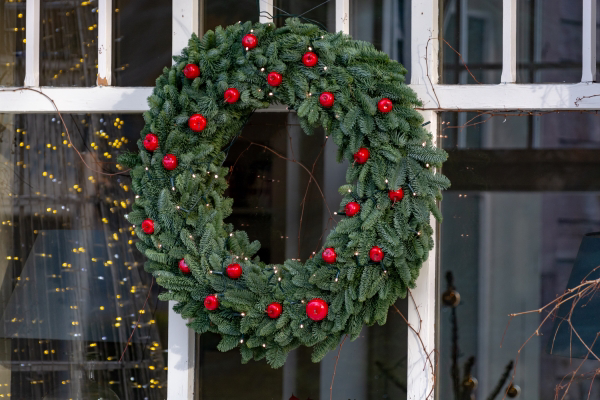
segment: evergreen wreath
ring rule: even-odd
[[[441,190],[450,186],[447,178],[437,171],[448,156],[444,151],[432,145],[432,137],[423,127],[423,119],[413,107],[421,104],[413,91],[404,84],[405,69],[371,44],[350,39],[349,35],[328,33],[315,26],[290,17],[284,27],[247,22],[209,31],[200,39],[194,35],[173,66],[164,69],[149,100],[150,110],[144,114],[145,126],[138,142],[139,152],[120,155],[119,162],[130,168],[136,200],[127,218],[135,227],[138,248],[148,259],[144,266],[166,290],[159,299],[176,301],[175,311],[191,321],[187,325],[199,333],[212,332],[223,335],[217,349],[226,351],[239,347],[243,362],[265,358],[272,367],[282,367],[289,351],[301,345],[314,346],[312,358],[315,363],[336,347],[344,334],[356,339],[364,325],[385,324],[389,307],[413,286],[433,244],[430,214],[442,220],[436,201],[441,199]],[[268,107],[272,103],[284,103],[297,112],[303,130],[310,135],[315,127],[322,126],[338,147],[338,161],[351,160],[346,176],[347,184],[340,187],[342,218],[326,239],[323,249],[304,263],[289,259],[281,265],[267,265],[255,255],[261,243],[250,241],[246,233],[223,221],[232,213],[232,199],[225,197],[227,168],[222,166],[231,145],[254,110]]]

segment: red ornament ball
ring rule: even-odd
[[[239,91],[235,88],[228,88],[224,93],[224,100],[228,103],[233,103],[237,102],[240,96],[240,95]]]
[[[335,262],[337,257],[337,255],[334,249],[335,248],[326,248],[322,253],[322,259],[327,263],[331,264]]]
[[[199,132],[205,129],[207,122],[206,118],[203,115],[199,114],[193,114],[189,119],[188,124],[190,129],[195,132]]]
[[[359,213],[360,209],[361,208],[359,203],[355,202],[350,202],[346,204],[344,208],[345,212],[348,217],[351,217]]]
[[[155,229],[154,226],[154,221],[150,219],[145,219],[142,223],[142,231],[147,234],[153,234]]]
[[[370,258],[373,262],[379,262],[384,258],[384,254],[381,248],[377,246],[373,246],[370,250],[369,254]]]
[[[183,72],[186,78],[190,79],[194,79],[200,76],[200,70],[198,66],[194,64],[188,64],[184,67]]]
[[[204,301],[204,305],[206,309],[211,311],[217,309],[219,305],[219,301],[216,295],[209,295],[205,297]]]
[[[176,156],[172,154],[167,154],[163,157],[163,161],[162,161],[164,168],[170,171],[175,169],[177,167],[178,163]]]
[[[319,100],[320,104],[324,107],[329,108],[333,106],[334,102],[334,94],[330,92],[324,92],[320,95]]]
[[[391,100],[387,98],[382,98],[378,103],[378,110],[383,113],[387,113],[393,110],[393,104]]]
[[[306,312],[308,317],[314,321],[318,321],[323,320],[327,316],[328,310],[328,304],[323,300],[319,298],[316,298],[309,301],[306,307]]]
[[[185,274],[189,274],[191,271],[184,259],[181,259],[179,262],[179,268],[181,272]]]
[[[276,302],[272,302],[274,303],[270,303],[267,307],[266,312],[271,319],[275,319],[279,317],[281,314],[283,309],[281,304]]]
[[[282,81],[282,75],[278,73],[273,71],[274,72],[270,72],[267,76],[267,81],[269,85],[275,87],[280,85]]]
[[[250,34],[247,34],[243,37],[242,42],[243,46],[248,49],[252,49],[256,47],[258,43],[257,37],[253,34],[249,33]]]
[[[312,67],[316,65],[318,61],[318,56],[313,52],[308,52],[303,55],[302,60],[303,64],[308,67]]]
[[[389,197],[392,202],[401,201],[404,195],[403,190],[404,189],[400,188],[396,190],[390,190],[389,193]]]
[[[143,142],[144,148],[148,151],[152,152],[159,148],[159,141],[158,137],[154,134],[150,133],[145,136],[145,138]]]
[[[359,164],[363,164],[366,163],[369,158],[370,154],[370,151],[366,148],[363,147],[358,150],[354,155],[354,161]]]
[[[242,273],[242,269],[241,265],[237,263],[229,264],[226,268],[226,273],[229,278],[233,279],[237,279],[241,277]]]

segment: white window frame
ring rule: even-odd
[[[432,134],[437,137],[440,111],[499,110],[600,110],[600,84],[594,82],[596,78],[596,0],[583,0],[583,15],[582,82],[575,84],[516,84],[516,0],[503,0],[503,68],[500,85],[439,85],[439,44],[437,39],[439,31],[439,0],[411,0],[411,88],[415,90],[424,105],[422,112]],[[112,0],[99,0],[98,43],[98,86],[85,88],[39,87],[40,0],[26,0],[26,72],[24,86],[40,91],[52,99],[62,113],[142,113],[148,109],[146,100],[152,92],[153,87],[113,87],[111,74],[112,60]],[[436,333],[437,271],[436,249],[438,245],[437,229],[434,233],[435,245],[428,260],[424,265],[409,301],[408,321],[421,337],[410,330],[408,340],[408,400],[421,400],[433,393],[434,381],[433,369],[428,360],[435,362]],[[171,304],[169,315],[168,400],[194,399],[195,336],[178,314],[173,313]],[[203,6],[203,0],[172,0],[173,13],[172,28],[172,54],[179,54],[192,32],[199,33],[200,27],[199,17]],[[7,113],[55,113],[54,105],[45,97],[34,91],[16,87],[0,91],[1,111]],[[335,0],[336,31],[349,32],[349,0]],[[272,0],[260,0],[262,10],[273,14]],[[260,22],[268,22],[267,17],[263,16]]]

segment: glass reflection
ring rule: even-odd
[[[92,1],[72,2],[65,2],[50,0],[41,0],[40,77],[40,86],[95,86],[97,74],[97,59],[98,49],[97,44],[98,24],[97,3]]]
[[[115,165],[116,154],[134,144],[143,121],[140,116],[90,115],[63,115],[69,133],[56,115],[16,115],[2,114],[0,118],[3,128],[0,161],[3,170],[0,193],[0,312],[0,395],[26,399],[89,398],[93,395],[104,398],[161,399],[166,396],[167,305],[156,301],[157,287],[143,269],[143,261],[134,246],[136,240],[124,218],[132,202],[129,177],[106,175],[119,169]]]
[[[600,154],[596,146],[582,139],[595,137],[595,131],[589,128],[595,116],[562,113],[534,117],[545,128],[535,147],[527,139],[528,125],[533,117],[496,116],[467,133],[463,147],[447,142],[453,135],[461,135],[460,129],[446,128],[442,131],[444,146],[448,148],[449,159],[443,170],[454,185],[444,195],[442,206],[444,221],[441,225],[440,254],[440,294],[446,290],[445,276],[449,272],[453,273],[455,289],[460,295],[459,307],[441,306],[439,386],[442,393],[456,393],[455,388],[463,389],[462,375],[469,358],[473,357],[472,375],[479,383],[472,391],[477,398],[487,398],[506,370],[507,365],[519,355],[514,384],[522,391],[518,398],[535,399],[554,398],[558,384],[578,367],[580,361],[549,353],[547,349],[552,337],[553,323],[547,323],[519,354],[519,349],[538,328],[546,314],[535,313],[513,319],[508,330],[509,314],[537,309],[553,300],[565,290],[582,237],[600,228],[600,183],[593,172],[600,166]],[[600,396],[600,388],[595,384],[589,393],[596,362],[583,363],[575,382],[569,389],[568,398],[594,398]],[[453,369],[460,368],[460,378],[457,383]],[[572,128],[567,133],[560,130],[566,123]],[[505,381],[502,392],[495,398],[501,398],[509,383]],[[459,118],[448,114],[443,119]],[[571,140],[561,143],[558,137]]]
[[[154,86],[156,78],[161,74],[164,67],[171,65],[172,11],[173,7],[171,1],[151,0],[113,0],[113,58],[113,86]]]
[[[226,162],[231,172],[228,193],[234,200],[233,214],[227,221],[247,231],[250,238],[261,242],[260,259],[268,263],[281,263],[287,258],[299,258],[304,260],[318,250],[331,225],[330,218],[318,189],[305,170],[291,160],[301,162],[312,172],[324,193],[327,203],[332,210],[337,210],[340,199],[337,189],[345,180],[346,165],[336,163],[336,148],[330,140],[326,142],[323,130],[309,137],[303,133],[294,114],[278,112],[262,112],[254,114],[231,149]],[[293,394],[300,399],[329,399],[334,368],[336,368],[333,396],[337,398],[376,399],[385,398],[406,399],[406,356],[407,328],[402,318],[392,310],[385,325],[363,329],[361,336],[354,342],[344,342],[336,369],[337,350],[331,352],[320,364],[314,364],[310,359],[312,349],[303,347],[291,352],[284,367],[275,371],[263,361],[241,365],[239,352],[234,351],[222,353],[217,350],[218,336],[207,334],[200,335],[197,363],[200,399],[291,399]],[[397,302],[398,309],[406,314],[406,300]],[[232,375],[239,378],[240,385],[228,384]],[[255,385],[260,381],[269,382],[265,385]],[[267,150],[262,146],[266,146],[277,153]]]
[[[22,86],[24,81],[25,59],[25,22],[26,18],[25,1],[14,1],[4,0],[0,8],[0,33],[2,40],[0,40],[0,86]]]

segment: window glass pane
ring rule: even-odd
[[[335,1],[327,2],[320,0],[279,0],[277,5],[281,10],[274,10],[279,13],[282,10],[290,14],[299,15],[317,22],[325,27],[329,32],[335,32]],[[286,18],[282,18],[283,21]]]
[[[589,111],[580,113],[566,112],[517,112],[488,112],[442,113],[442,122],[440,136],[442,146],[447,149],[470,149],[485,148],[508,149],[532,149],[539,148],[550,149],[573,148],[600,148],[600,132],[595,128],[598,121],[597,111]]]
[[[72,2],[49,0],[41,0],[41,7],[40,76],[40,86],[95,86],[97,75],[97,48],[98,22],[97,3],[92,1]]]
[[[171,65],[172,17],[172,1],[156,0],[113,0],[113,86],[154,86],[156,78],[161,74],[164,67]]]
[[[126,399],[161,399],[166,398],[167,304],[156,300],[158,288],[143,270],[143,259],[135,248],[136,239],[124,218],[133,200],[128,175],[111,176],[103,174],[118,171],[115,165],[116,154],[135,143],[143,123],[140,115],[63,115],[73,146],[57,115],[25,115],[1,114],[2,144],[0,148],[0,165],[3,169],[0,193],[0,221],[0,308],[3,317],[0,323],[0,395],[20,399],[80,399],[85,398]]]
[[[24,64],[25,58],[25,1],[20,0],[11,2],[5,1],[0,8],[1,39],[0,42],[0,86],[19,86],[23,85],[25,68]]]
[[[468,393],[463,397],[454,396],[449,398],[469,398],[469,389],[464,384],[464,370],[473,356],[472,376],[479,382],[473,393],[477,398],[488,398],[510,362],[519,356],[515,379],[524,399],[555,399],[555,391],[559,389],[561,399],[571,375],[584,359],[568,356],[568,338],[555,341],[555,352],[552,347],[555,320],[551,318],[539,330],[541,337],[534,334],[548,313],[544,312],[515,317],[508,328],[509,314],[536,310],[552,301],[566,290],[580,244],[585,233],[600,231],[600,183],[595,172],[600,166],[600,155],[595,134],[590,127],[596,116],[562,113],[533,117],[495,117],[469,133],[462,148],[447,138],[460,136],[460,129],[446,128],[441,135],[450,155],[443,172],[453,181],[441,204],[444,220],[441,225],[439,295],[448,289],[447,273],[452,273],[455,290],[461,295],[457,308],[441,305],[439,389],[441,393]],[[598,384],[590,388],[597,361],[584,362],[565,398],[582,399],[600,397]],[[574,326],[580,332],[593,332],[594,337],[600,328],[596,326],[597,306],[581,307],[590,300],[589,296],[576,308],[592,319]],[[536,123],[543,127],[537,146],[528,145],[527,134]],[[519,350],[532,334],[532,339],[519,354]],[[454,115],[454,120],[473,118]],[[444,121],[453,120],[451,115],[445,114]],[[568,137],[563,129],[569,125]],[[592,345],[588,335],[585,340]],[[452,372],[458,366],[458,374]]]
[[[345,182],[346,164],[339,166],[335,160],[336,150],[330,139],[326,145],[323,131],[317,131],[310,137],[303,133],[294,114],[262,112],[254,114],[229,152],[226,163],[231,169],[228,193],[234,200],[233,214],[228,220],[237,228],[247,230],[251,241],[257,239],[261,241],[260,259],[268,263],[281,263],[287,258],[298,258],[305,260],[318,250],[331,225],[330,215],[316,186],[305,170],[296,163],[284,160],[280,156],[297,160],[311,170],[323,192],[332,211],[337,211],[340,199],[337,188]],[[299,398],[328,399],[338,351],[331,351],[319,365],[311,362],[311,348],[301,347],[291,352],[283,368],[274,370],[263,360],[242,365],[238,350],[222,353],[217,350],[219,335],[204,334],[200,337],[197,363],[200,399],[290,399],[293,394]],[[385,325],[363,329],[361,336],[354,342],[346,341],[341,350],[336,372],[333,393],[334,398],[378,399],[385,398],[406,399],[406,356],[407,328],[402,318],[392,309]],[[406,315],[407,301],[397,301],[398,308]],[[232,375],[248,384],[230,385]],[[275,150],[276,154],[260,146]],[[266,382],[262,386],[255,382]]]
[[[388,54],[390,58],[399,62],[408,70],[405,82],[410,83],[410,58],[411,44],[410,40],[411,28],[410,22],[411,6],[411,0],[396,0],[368,1],[350,0],[350,32],[354,39],[373,43],[376,48]]]
[[[211,29],[212,31],[217,26],[225,26],[233,24],[239,21],[247,21],[258,22],[259,18],[259,7],[260,3],[269,4],[273,4],[273,15],[276,26],[281,26],[284,24],[288,14],[300,15],[317,23],[322,25],[330,31],[334,31],[334,8],[332,2],[325,2],[317,0],[270,0],[244,1],[227,0],[223,1],[204,1],[204,31]]]
[[[502,0],[443,0],[442,5],[442,19],[440,31],[444,41],[439,44],[443,63],[441,79],[442,83],[452,83],[471,84],[479,82],[484,83],[499,83],[501,71],[502,49]],[[463,61],[466,62],[473,76],[465,68]]]
[[[234,24],[240,21],[244,22],[247,21],[258,22],[259,14],[258,5],[256,1],[240,1],[230,0],[210,1],[204,1],[203,33],[208,30],[213,30],[218,26],[225,26]],[[268,0],[269,3],[277,3],[273,0]]]

